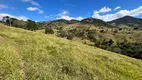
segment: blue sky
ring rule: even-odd
[[[74,19],[81,20],[85,18],[90,17],[101,19],[105,21],[110,21],[127,15],[136,17],[141,18],[142,18],[142,0],[0,0],[0,19],[4,16],[8,16],[13,17],[24,20],[31,19],[37,21],[44,21],[60,19],[65,19],[69,20]]]

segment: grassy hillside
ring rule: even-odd
[[[69,24],[64,26],[52,26],[52,29],[48,28],[41,30],[36,30],[39,32],[44,33],[48,31],[50,32],[47,34],[51,34],[53,33],[49,33],[54,31],[54,35],[59,36],[57,37],[67,38],[67,39],[76,41],[93,46],[97,47],[114,52],[125,55],[135,58],[140,59],[142,59],[142,30],[136,30],[132,28],[125,25],[119,25],[118,27],[114,28],[103,27],[99,26],[97,27],[93,25],[89,24],[84,24],[77,23],[73,24]]]
[[[58,38],[52,35],[46,35],[42,33],[38,32],[27,31],[25,30],[11,27],[0,24],[0,80],[31,80],[141,80],[142,78],[142,61],[125,56],[117,54],[97,48],[91,47],[80,43],[67,40],[66,39]]]

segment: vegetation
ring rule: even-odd
[[[101,20],[92,18],[88,18],[83,20],[82,19],[81,23],[86,24],[93,24],[95,26],[101,26],[108,27],[112,27],[112,26],[105,22]]]
[[[66,38],[70,40],[73,40],[77,38],[83,41],[84,40],[88,40],[94,44],[88,44],[89,45],[101,48],[107,50],[125,55],[139,59],[142,59],[142,51],[141,53],[142,45],[142,40],[141,42],[142,37],[141,32],[142,34],[141,27],[139,26],[136,27],[135,24],[137,24],[141,25],[141,19],[134,18],[129,16],[126,16],[122,18],[107,23],[101,20],[92,18],[87,18],[81,21],[73,20],[67,20],[61,19],[53,21],[45,22],[40,22],[36,23],[36,22],[31,20],[25,21],[18,20],[14,18],[11,18],[7,16],[2,19],[7,22],[6,23],[6,24],[25,29],[34,31],[40,29],[45,29],[45,31],[42,31],[46,34],[54,34],[59,37]],[[86,44],[86,41],[82,42]],[[129,25],[131,23],[134,25]],[[127,40],[127,44],[122,44],[125,43],[126,43]]]
[[[136,18],[130,16],[126,16],[121,18],[108,22],[111,24],[114,24],[115,26],[123,24],[131,27],[142,27],[142,19]]]
[[[50,27],[47,27],[45,30],[45,34],[54,34],[54,30]]]
[[[10,27],[11,25],[11,18],[9,16],[5,16],[5,18],[4,16],[2,20],[5,22],[6,22],[6,25],[7,23]]]
[[[32,30],[33,31],[38,29],[38,27],[35,21],[29,20],[27,21],[19,20],[15,18],[10,18],[9,16],[5,16],[4,18],[3,16],[3,20],[5,23],[6,24],[10,26],[12,26],[25,29],[30,30]]]
[[[140,80],[142,77],[142,61],[132,58],[111,52],[103,50],[98,48],[85,45],[78,42],[71,41],[53,36],[51,35],[44,34],[39,32],[34,32],[16,28],[6,26],[2,24],[0,24],[0,55],[0,79],[3,80],[34,80],[97,80],[118,80],[116,79],[123,80]]]
[[[32,30],[33,31],[38,29],[36,24],[35,21],[29,20],[27,22],[27,28],[28,30]]]
[[[101,41],[96,42],[95,46],[99,47],[103,49],[118,53],[132,57],[139,59],[142,59],[142,44],[140,43],[128,43],[128,41],[126,41],[119,43],[118,41],[118,43],[113,45],[114,41],[112,39],[108,41],[103,40],[105,41],[102,41],[102,44]]]
[[[76,37],[80,38],[82,40],[89,40],[95,44],[91,44],[91,46],[95,46],[100,48],[114,52],[125,55],[139,59],[142,59],[142,55],[141,53],[142,45],[141,47],[142,41],[141,42],[142,34],[141,36],[142,31],[140,30],[132,30],[134,29],[128,26],[123,25],[119,25],[119,26],[115,28],[101,27],[97,27],[93,25],[88,24],[76,23],[78,24],[74,23],[76,24],[70,24],[65,26],[59,27],[53,27],[55,26],[51,27],[55,29],[55,35],[56,35],[60,37],[69,39],[71,40]],[[123,44],[121,43],[125,43],[124,42],[129,44]],[[86,42],[82,42],[85,43],[86,45]],[[132,45],[133,47],[133,48],[131,47]],[[127,46],[126,48],[124,47]],[[88,45],[90,45],[89,43]]]

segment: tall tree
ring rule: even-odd
[[[37,26],[35,21],[29,20],[27,22],[27,28],[28,30],[32,30],[33,31],[37,29]]]
[[[9,16],[5,16],[5,18],[4,16],[2,20],[8,24],[9,24],[10,27],[11,25],[11,18]]]

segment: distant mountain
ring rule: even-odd
[[[101,26],[106,27],[113,27],[111,25],[101,20],[93,18],[87,18],[80,21],[76,20],[69,20],[61,19],[48,22],[49,21],[45,22],[40,22],[38,23],[40,27],[41,24],[43,28],[48,27],[52,27],[65,26],[66,25],[78,23],[83,24],[89,24],[93,25],[97,27],[101,27],[99,26],[103,27]]]
[[[131,27],[142,27],[142,19],[136,18],[130,16],[126,16],[121,18],[108,22],[109,23],[115,25],[113,24],[117,25],[115,26],[123,24]]]
[[[49,27],[53,27],[64,26],[68,24],[71,24],[72,22],[68,20],[60,19],[59,20],[49,21],[39,22],[37,23],[39,27],[44,28]]]
[[[112,26],[102,20],[93,18],[85,18],[87,19],[83,19],[81,22],[81,23],[86,24],[92,24],[96,26],[101,26],[108,27],[112,27]]]
[[[79,23],[80,21],[73,19],[71,21],[70,19],[71,23]]]

